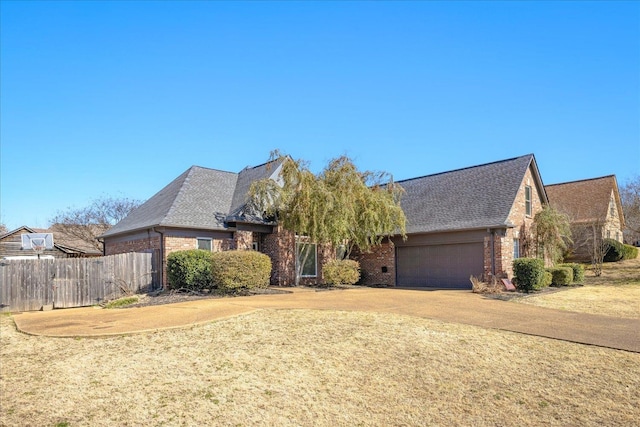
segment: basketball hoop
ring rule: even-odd
[[[33,252],[37,254],[39,260],[41,254],[46,250],[50,250],[54,249],[53,237],[53,233],[25,233],[21,235],[21,242],[22,240],[21,249],[24,250],[33,250]]]
[[[46,242],[45,238],[44,238],[37,237],[30,240],[31,244],[31,248],[37,255],[40,259],[40,255],[45,251],[46,247]]]

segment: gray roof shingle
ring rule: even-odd
[[[407,220],[407,233],[446,231],[508,226],[508,216],[527,169],[533,164],[539,181],[539,178],[533,154],[506,160],[407,180],[398,182],[407,191],[401,201]],[[106,237],[158,226],[206,229],[226,229],[226,221],[262,221],[245,212],[246,196],[252,182],[269,177],[275,179],[280,167],[273,161],[262,165],[245,169],[238,173],[227,172],[195,166],[190,168],[105,233],[102,237]]]
[[[245,213],[246,198],[252,182],[269,177],[275,178],[279,170],[277,160],[254,167],[247,167],[239,173],[228,172],[196,166],[190,168],[101,236],[106,237],[154,227],[170,227],[209,230],[222,230],[227,227],[226,221],[234,221],[263,222],[263,219]]]
[[[268,178],[276,179],[279,172],[279,161],[271,161],[255,167],[248,167],[244,169],[238,174],[238,178],[229,213],[229,220],[234,219],[249,219],[253,221],[259,220],[258,218],[249,214],[245,209],[248,194],[252,183],[256,181]]]
[[[416,233],[475,229],[487,227],[509,227],[508,217],[523,179],[528,168],[533,163],[536,168],[533,154],[515,158],[467,168],[406,180],[398,182],[407,191],[400,202],[407,218],[407,233]]]
[[[200,167],[193,166],[186,171],[115,225],[102,236],[106,237],[136,230],[160,226],[207,229],[224,229],[224,218],[228,215],[239,174]]]

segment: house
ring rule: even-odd
[[[458,288],[471,288],[470,277],[508,277],[512,275],[512,260],[526,250],[526,237],[534,216],[547,201],[534,155],[527,156],[399,182],[407,190],[402,202],[407,219],[407,241],[395,236],[369,253],[351,253],[361,264],[364,284],[381,284],[395,286],[422,286]],[[254,249],[270,255],[273,265],[271,284],[276,285],[293,285],[295,275],[295,245],[300,244],[292,233],[286,231],[273,222],[250,214],[246,207],[246,197],[252,182],[265,178],[278,179],[281,165],[274,161],[235,173],[193,166],[102,235],[106,255],[126,252],[156,250],[166,266],[167,255],[173,251],[198,248],[207,250]],[[330,249],[313,245],[312,255],[303,272],[303,282],[323,283],[321,265],[334,256]]]
[[[54,245],[53,249],[46,249],[42,255],[50,255],[56,258],[87,257],[100,256],[103,254],[94,247],[70,235],[49,229],[37,229],[23,226],[16,229],[0,235],[0,258],[4,257],[27,256],[36,254],[31,251],[22,249],[22,240],[21,235],[31,233],[52,233],[53,237]]]
[[[512,261],[528,252],[529,232],[535,215],[548,202],[534,155],[531,154],[511,159],[397,182],[407,191],[401,203],[407,219],[406,238],[394,237],[367,254],[356,253],[352,256],[360,262],[364,283],[408,287],[471,288],[470,275],[489,281],[492,276],[499,278],[513,277]]]
[[[295,278],[295,263],[293,247],[296,243],[295,236],[271,221],[251,214],[246,208],[246,198],[252,182],[266,178],[278,179],[281,165],[275,160],[255,167],[247,167],[238,173],[193,166],[178,177],[102,235],[106,255],[142,251],[157,251],[163,263],[162,284],[166,285],[165,269],[168,254],[177,250],[200,249],[215,251],[238,249],[254,249],[269,255],[273,261],[271,284],[283,286],[293,285]],[[302,283],[321,281],[321,273],[318,268],[330,254],[314,247],[312,258]]]
[[[577,260],[588,260],[594,236],[598,238],[608,238],[623,242],[624,217],[615,174],[602,177],[549,185],[545,187],[549,200],[549,204],[557,210],[567,215],[571,226],[573,242],[569,258]]]

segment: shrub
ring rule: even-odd
[[[211,270],[213,283],[220,289],[227,290],[261,288],[265,288],[269,286],[272,266],[270,258],[265,254],[255,251],[246,251],[232,250],[234,251],[216,252],[211,255]]]
[[[638,256],[638,248],[634,246],[625,244],[623,246],[623,255],[622,259],[625,260],[632,259],[636,259]]]
[[[612,239],[605,239],[605,243],[609,246],[603,260],[605,262],[617,262],[623,259],[624,245],[616,240]]]
[[[470,275],[470,280],[472,284],[472,292],[476,293],[487,294],[501,293],[504,289],[504,285],[493,275],[490,283],[487,283],[480,280],[480,278]]]
[[[535,289],[540,289],[548,287],[553,283],[553,277],[552,273],[546,270],[545,270],[542,276],[541,280],[538,285]]]
[[[518,289],[528,292],[544,287],[545,281],[545,272],[543,260],[535,258],[519,258],[513,261],[513,268],[516,285]]]
[[[558,266],[558,267],[551,268],[547,270],[552,276],[552,280],[551,285],[556,286],[566,286],[570,285],[573,281],[573,269],[570,267],[562,267]]]
[[[212,282],[211,267],[211,252],[204,250],[193,249],[193,250],[178,251],[170,253],[167,258],[167,280],[169,288],[175,289],[182,288],[193,290],[200,290],[211,287]]]
[[[332,260],[323,265],[323,275],[326,283],[336,285],[352,285],[358,282],[360,278],[360,267],[357,261],[345,259],[346,260]]]
[[[578,263],[567,263],[565,264],[561,264],[557,266],[560,267],[568,267],[572,269],[573,271],[573,283],[579,284],[583,284],[585,275],[585,270],[583,265]]]

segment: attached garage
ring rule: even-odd
[[[529,249],[526,245],[536,213],[548,202],[534,156],[526,155],[520,157],[396,182],[406,191],[400,202],[406,218],[406,240],[398,236],[392,237],[390,242],[370,253],[357,253],[356,259],[360,262],[363,276],[360,283],[374,285],[382,284],[401,287],[419,287],[471,289],[470,275],[486,282],[494,278],[508,278],[513,276],[513,260]]]
[[[458,235],[453,239],[450,234],[445,240],[452,240],[469,239],[474,241],[442,243],[442,236],[423,236],[419,238],[412,237],[406,242],[398,242],[396,249],[396,282],[399,287],[426,287],[460,289],[471,289],[470,275],[482,277],[484,270],[484,251],[483,234],[465,235]]]

